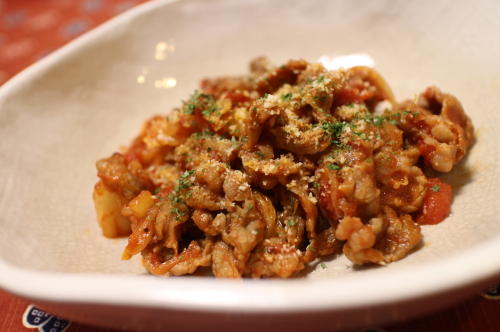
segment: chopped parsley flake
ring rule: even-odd
[[[338,165],[334,164],[329,164],[327,167],[328,169],[333,170],[339,170],[342,168]]]
[[[201,111],[202,115],[207,116],[209,116],[214,113],[218,111],[220,109],[214,104],[212,104],[205,109]]]
[[[214,133],[208,130],[202,130],[204,131],[197,132],[193,134],[196,139],[204,139],[209,138],[215,135],[214,134]]]
[[[179,181],[179,186],[183,186],[180,188],[182,189],[186,188],[192,185],[192,183],[188,181],[190,177],[195,174],[195,170],[188,170],[190,171],[186,171],[180,176]]]
[[[321,124],[321,128],[330,135],[332,139],[332,143],[338,146],[338,147],[342,147],[342,144],[340,140],[340,137],[344,129],[347,125],[347,122],[325,122]]]
[[[324,103],[327,99],[327,96],[323,94],[319,95],[315,95],[314,98],[316,100],[320,103]]]
[[[379,116],[374,116],[372,121],[374,125],[379,127],[382,126],[382,125],[384,121],[383,117]]]
[[[325,79],[325,76],[323,75],[321,75],[317,80],[318,83],[323,83]]]
[[[286,101],[290,101],[292,97],[292,93],[288,92],[290,93],[287,93],[283,95],[281,95],[281,100]]]
[[[440,186],[438,185],[433,185],[431,188],[432,191],[435,192],[439,192],[440,190]]]
[[[352,133],[357,136],[364,140],[368,140],[366,133],[354,131],[357,127],[357,125],[353,123],[350,123],[343,121],[340,122],[326,122],[321,124],[321,128],[325,131],[331,136],[332,140],[332,144],[336,145],[338,148],[343,149],[349,150],[351,146],[343,144],[341,140],[341,136],[345,128],[350,128]]]
[[[190,103],[186,104],[183,110],[184,113],[187,114],[191,115],[195,113],[194,112],[195,108],[196,108],[194,104]]]
[[[190,177],[195,174],[195,170],[186,171],[179,177],[178,184],[171,194],[169,195],[169,199],[172,205],[176,205],[185,204],[184,199],[191,197],[189,192],[184,195],[183,191],[191,187],[193,183],[190,179]],[[186,214],[186,210],[180,209],[177,205],[169,211],[178,219],[182,216]]]
[[[180,204],[184,202],[183,197],[180,195],[173,195],[169,196],[170,201],[175,204]]]
[[[191,115],[195,113],[196,110],[200,110],[201,114],[207,116],[214,113],[218,111],[219,109],[213,96],[209,94],[201,93],[196,90],[187,102],[185,102],[182,108],[183,113]]]
[[[327,267],[325,263],[321,263],[320,266],[322,269],[326,269]]]
[[[184,215],[186,214],[186,212],[178,208],[172,208],[170,212],[176,216],[176,219],[178,219]]]
[[[402,113],[404,115],[418,116],[420,114],[419,112],[415,112],[408,110],[403,110]]]
[[[293,226],[296,225],[296,221],[292,219],[291,219],[287,221],[287,225],[289,226]]]
[[[366,134],[367,133],[361,132],[359,132],[353,131],[353,134],[361,138],[361,139],[366,141],[367,139],[368,141],[368,138]]]
[[[383,126],[384,123],[390,123],[397,126],[398,124],[398,120],[401,116],[401,114],[399,113],[395,113],[385,116],[374,115],[370,114],[365,116],[366,117],[357,118],[357,120],[361,120],[379,127]]]

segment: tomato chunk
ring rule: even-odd
[[[426,193],[424,198],[422,212],[416,217],[416,222],[420,224],[436,224],[442,221],[450,214],[450,210],[452,198],[452,187],[437,178],[432,178],[428,180]]]

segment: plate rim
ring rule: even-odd
[[[442,262],[436,261],[419,264],[419,269],[409,266],[399,268],[396,275],[390,270],[379,268],[366,273],[352,273],[329,279],[295,279],[239,280],[196,277],[185,277],[163,278],[150,275],[103,274],[50,272],[20,268],[0,260],[0,287],[13,293],[29,298],[52,302],[87,303],[109,305],[124,305],[210,312],[243,313],[279,313],[328,311],[337,310],[351,310],[403,302],[443,293],[471,285],[478,289],[496,276],[500,276],[497,259],[494,254],[500,252],[500,241],[488,241],[488,243],[474,247],[462,253],[456,253]],[[464,270],[464,262],[468,262],[466,271],[473,270],[477,273],[459,273]],[[489,259],[476,259],[486,254]],[[266,294],[266,301],[262,301],[262,294]],[[73,287],[77,284],[86,286],[79,288]]]

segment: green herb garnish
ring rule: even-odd
[[[340,137],[345,127],[348,125],[347,122],[341,121],[343,122],[325,122],[321,124],[321,128],[330,135],[332,139],[332,143],[338,146],[338,147],[342,147],[342,144],[340,140]]]
[[[209,138],[214,136],[214,133],[209,130],[202,130],[204,131],[197,132],[193,134],[196,139],[202,139]]]
[[[339,170],[342,168],[338,165],[334,164],[329,164],[327,167],[328,169],[333,170]]]
[[[374,116],[372,122],[374,125],[379,127],[383,125],[384,121],[384,118],[381,116]]]
[[[172,208],[170,212],[176,216],[176,219],[178,219],[184,215],[186,214],[186,212],[178,208]]]
[[[322,94],[320,95],[315,95],[314,98],[316,100],[320,103],[324,103],[326,101],[327,97],[326,95]]]
[[[183,113],[191,115],[195,113],[196,110],[200,110],[202,114],[206,116],[218,111],[219,108],[217,107],[215,99],[212,95],[204,93],[200,93],[197,89],[191,96],[187,102],[185,102],[182,108]]]
[[[402,113],[404,115],[418,116],[420,114],[419,112],[415,112],[408,110],[403,110]]]
[[[439,192],[440,190],[440,186],[438,185],[433,185],[431,188],[432,191],[435,192]]]
[[[202,115],[207,116],[209,116],[214,113],[218,111],[219,109],[215,104],[211,104],[213,105],[210,105],[205,109],[201,111]]]
[[[281,95],[281,100],[286,101],[290,101],[292,97],[292,93],[288,92],[290,93],[287,93],[283,95]]]
[[[169,195],[169,199],[172,204],[177,206],[171,208],[170,212],[175,215],[177,219],[186,214],[184,210],[179,208],[178,205],[185,205],[185,198],[190,198],[190,192],[184,194],[184,191],[189,188],[194,184],[190,179],[190,177],[195,174],[195,170],[190,170],[184,172],[179,178],[178,183],[173,192]]]

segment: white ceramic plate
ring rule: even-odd
[[[113,327],[159,329],[194,330],[208,326],[222,330],[249,330],[286,327],[301,330],[352,328],[396,321],[441,307],[466,296],[500,275],[500,252],[498,130],[500,126],[500,46],[496,32],[500,30],[500,8],[494,1],[474,2],[439,1],[427,2],[363,1],[156,1],[130,11],[80,38],[21,73],[0,89],[0,287],[32,299],[54,313],[76,320]],[[432,83],[458,96],[477,128],[477,141],[466,161],[444,178],[455,185],[456,194],[450,218],[438,225],[424,227],[424,247],[403,260],[382,268],[355,270],[341,257],[327,263],[327,269],[317,268],[305,278],[292,280],[233,281],[204,278],[159,278],[145,275],[139,261],[119,261],[125,240],[107,240],[100,235],[91,198],[92,186],[96,180],[94,162],[133,139],[145,119],[156,113],[164,113],[188,96],[202,77],[245,72],[249,59],[263,53],[277,63],[299,57],[314,61],[323,56],[331,57],[348,54],[368,54],[391,85],[399,99],[410,97]]]

